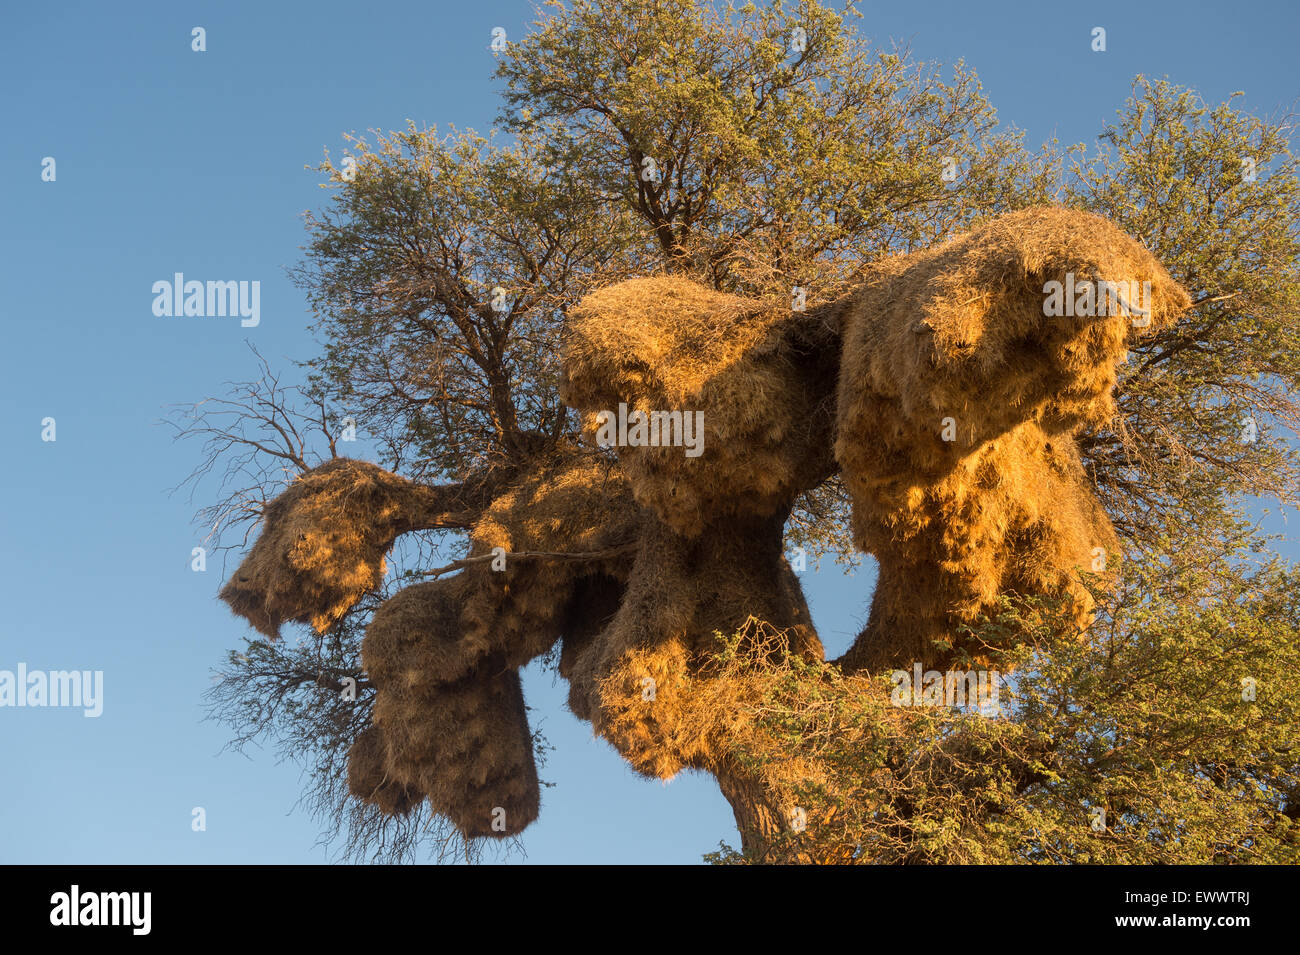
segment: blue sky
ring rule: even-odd
[[[223,3],[9,4],[0,16],[0,310],[6,342],[0,353],[3,460],[0,500],[0,668],[103,670],[104,713],[91,720],[77,710],[0,708],[0,862],[310,863],[328,861],[316,821],[293,807],[300,791],[299,769],[268,752],[220,753],[228,730],[201,720],[210,671],[246,630],[216,599],[220,567],[190,571],[194,504],[166,492],[186,477],[199,451],[156,424],[168,405],[223,393],[225,382],[256,375],[246,338],[280,369],[314,353],[305,303],[284,272],[301,256],[302,212],[325,201],[314,166],[326,148],[339,155],[344,133],[425,123],[489,129],[497,107],[489,32],[498,25],[517,38],[533,15],[525,2]],[[1026,130],[1028,141],[1089,142],[1122,105],[1138,72],[1193,86],[1211,103],[1243,89],[1245,109],[1269,115],[1292,106],[1299,92],[1293,46],[1300,18],[1294,3],[983,4],[910,2],[862,5],[861,30],[879,41],[907,40],[918,58],[973,66],[1004,122]],[[697,862],[721,840],[736,841],[730,810],[709,778],[686,775],[665,785],[640,779],[563,708],[564,683],[531,667],[524,690],[552,745],[541,819],[522,838],[532,862]],[[178,271],[195,278],[260,280],[261,323],[244,329],[237,318],[157,318],[151,311],[151,284]],[[804,578],[829,653],[841,652],[864,619],[870,575],[845,579],[829,563]],[[1089,49],[1094,26],[1107,28],[1107,53]],[[191,28],[206,29],[207,52],[191,51]],[[56,158],[57,180],[41,181],[42,158]],[[191,810],[205,808],[207,831],[191,831]],[[57,441],[40,440],[45,417],[56,418]]]

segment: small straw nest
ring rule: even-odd
[[[305,622],[321,633],[338,621],[365,593],[379,585],[385,572],[385,555],[399,534],[409,530],[432,491],[366,462],[339,457],[298,477],[265,508],[261,535],[220,593],[221,599],[259,631],[275,640],[285,621]]]
[[[589,294],[569,315],[560,392],[567,404],[583,412],[583,433],[595,441],[601,411],[617,415],[620,403],[626,403],[631,434],[633,412],[703,413],[702,454],[687,458],[685,447],[618,446],[619,457],[637,501],[651,507],[680,534],[698,535],[713,514],[770,514],[786,506],[795,494],[826,476],[834,467],[828,452],[834,422],[835,330],[818,312],[794,313],[785,307],[719,293],[677,276],[629,280]]]

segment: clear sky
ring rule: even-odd
[[[525,31],[533,7],[515,2],[223,2],[9,3],[0,14],[0,234],[0,489],[0,670],[103,670],[104,713],[94,720],[73,709],[0,708],[0,862],[324,862],[332,856],[317,844],[318,823],[293,807],[300,790],[299,769],[268,752],[220,753],[229,731],[201,720],[210,671],[246,630],[216,598],[220,568],[191,572],[194,504],[168,493],[196,463],[197,445],[175,443],[158,421],[169,405],[223,393],[224,382],[256,376],[246,338],[281,369],[314,353],[304,298],[286,276],[305,240],[300,215],[326,199],[312,170],[326,148],[339,155],[344,132],[402,128],[406,121],[488,130],[497,109],[490,31],[500,25],[514,39]],[[863,3],[859,28],[879,41],[907,40],[918,58],[972,65],[1004,122],[1026,130],[1028,141],[1091,142],[1122,105],[1138,72],[1193,86],[1212,104],[1241,89],[1246,109],[1267,115],[1288,109],[1300,94],[1294,46],[1300,22],[1295,2]],[[564,682],[530,667],[524,690],[552,745],[541,819],[522,836],[528,862],[697,862],[721,840],[737,841],[729,808],[710,778],[686,775],[667,784],[641,780],[564,708]],[[261,281],[260,325],[244,329],[237,318],[157,318],[151,285],[178,272],[193,278]],[[804,578],[828,652],[838,656],[865,617],[871,574],[844,580],[829,563]],[[1107,53],[1089,49],[1095,26],[1107,29]],[[207,52],[191,51],[191,29],[205,28]],[[192,808],[206,809],[207,831],[191,831]],[[41,181],[43,157],[56,159],[56,181]],[[55,418],[57,441],[40,439],[45,417]]]

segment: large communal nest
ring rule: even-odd
[[[630,280],[590,294],[569,314],[561,395],[569,405],[583,412],[584,432],[594,440],[615,446],[636,500],[651,507],[680,534],[696,535],[713,514],[769,514],[787,505],[794,494],[829,474],[835,366],[835,329],[818,313],[793,313],[787,305],[774,305],[718,293],[678,276]]]
[[[408,586],[378,607],[362,643],[362,661],[376,689],[373,741],[352,753],[349,778],[353,793],[391,813],[427,797],[431,807],[451,820],[467,838],[511,836],[537,817],[539,787],[517,668],[550,649],[574,622],[575,605],[589,582],[625,580],[640,512],[608,458],[588,452],[531,469],[491,503],[471,530],[471,563],[457,575]]]
[[[836,457],[852,490],[894,473],[943,470],[955,459],[1022,422],[1037,421],[1050,435],[1104,422],[1113,415],[1116,372],[1129,336],[1168,326],[1190,303],[1189,296],[1142,245],[1099,216],[1055,207],[1036,207],[1007,215],[931,249],[884,260],[868,270],[846,313],[839,377]],[[1051,282],[1075,289],[1073,305],[1089,310],[1086,288],[1092,288],[1092,315],[1046,316]],[[954,420],[955,440],[943,441],[946,417]],[[1104,309],[1097,305],[1099,287],[1115,291],[1102,295]]]
[[[353,793],[389,812],[404,811],[424,797],[433,810],[449,818],[467,837],[502,837],[516,833],[538,816],[540,794],[532,745],[517,668],[507,664],[500,652],[469,659],[462,651],[460,615],[467,582],[459,576],[410,586],[379,607],[362,643],[362,661],[376,690],[369,740],[350,755],[349,784]]]
[[[967,646],[962,630],[1009,592],[1071,596],[1082,624],[1090,608],[1082,573],[1102,569],[1117,547],[1114,531],[1089,487],[1074,435],[1111,417],[1117,368],[1132,335],[1165,326],[1189,305],[1188,296],[1141,245],[1095,215],[1042,207],[1003,217],[933,249],[875,264],[855,292],[810,312],[725,295],[673,276],[636,280],[596,291],[570,313],[561,394],[582,416],[586,437],[611,436],[601,411],[614,415],[617,455],[563,446],[497,473],[464,521],[471,546],[456,575],[407,587],[381,605],[366,632],[361,657],[376,690],[372,724],[351,749],[350,792],[388,813],[405,813],[425,799],[470,837],[516,834],[539,813],[539,786],[517,668],[557,647],[571,707],[643,774],[666,779],[686,767],[712,772],[731,801],[772,826],[814,766],[795,763],[757,774],[740,759],[747,717],[769,692],[726,660],[823,659],[798,579],[783,556],[783,529],[794,500],[839,468],[852,499],[854,542],[880,560],[880,574],[868,624],[840,665],[847,672],[995,659],[999,647]],[[338,460],[303,476],[267,508],[262,535],[221,596],[266,634],[295,619],[325,630],[383,578],[384,556],[398,534],[428,524],[436,494],[362,462]],[[1069,294],[1068,314],[1048,314],[1053,283]],[[692,457],[685,425],[703,417],[701,453]]]
[[[1082,620],[1090,604],[1078,573],[1102,569],[1116,548],[1115,536],[1084,475],[1072,434],[1084,425],[1101,425],[1114,413],[1113,390],[1129,336],[1169,324],[1190,303],[1187,295],[1142,246],[1097,216],[1055,208],[1037,208],[1011,214],[931,250],[887,261],[873,268],[847,311],[839,389],[837,456],[853,500],[853,528],[857,546],[876,555],[882,568],[868,627],[843,662],[850,669],[938,659],[935,641],[954,643],[955,632],[1010,588],[1026,593],[1070,592],[1077,600]],[[1073,315],[1046,315],[1052,281],[1075,291]]]

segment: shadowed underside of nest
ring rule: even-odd
[[[581,415],[586,443],[521,463],[468,492],[418,486],[372,465],[338,459],[304,475],[267,508],[262,535],[221,594],[234,610],[271,636],[289,619],[327,629],[384,577],[384,556],[397,536],[467,511],[471,559],[457,576],[411,585],[380,606],[366,633],[361,656],[376,690],[372,726],[355,742],[348,761],[350,792],[390,813],[407,813],[424,798],[469,837],[512,835],[538,817],[540,791],[517,669],[557,646],[572,708],[644,775],[667,778],[687,767],[713,772],[734,808],[747,846],[781,829],[791,796],[755,779],[728,755],[745,729],[746,687],[710,674],[718,634],[746,633],[752,652],[823,656],[797,577],[783,556],[783,530],[796,498],[839,471],[852,497],[854,542],[881,565],[867,625],[839,664],[847,671],[945,667],[963,652],[986,658],[998,649],[963,647],[958,633],[1006,592],[1069,595],[1085,623],[1090,607],[1079,574],[1117,546],[1113,529],[1086,482],[1074,435],[1111,417],[1117,369],[1130,336],[1174,321],[1189,299],[1145,249],[1102,218],[1053,207],[1009,214],[933,249],[880,262],[844,299],[803,312],[718,293],[678,277],[642,278],[595,291],[573,310],[565,332],[562,398]],[[1056,281],[1147,290],[1118,314],[1062,317],[1044,314],[1045,288]],[[633,423],[610,450],[592,446],[612,414]],[[698,454],[688,454],[679,423],[699,422]],[[625,439],[654,419],[660,441]]]

